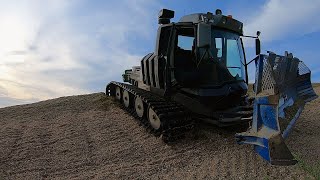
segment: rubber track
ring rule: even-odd
[[[166,100],[165,98],[144,90],[132,85],[116,82],[113,81],[107,85],[106,90],[106,95],[111,96],[115,96],[115,87],[119,86],[122,90],[126,90],[130,93],[135,97],[139,96],[146,105],[147,105],[145,114],[143,118],[138,117],[134,109],[134,104],[132,103],[128,109],[121,102],[121,107],[124,109],[138,120],[139,124],[144,126],[148,131],[156,136],[161,136],[163,141],[167,143],[175,141],[184,137],[186,132],[190,131],[194,127],[194,123],[191,117],[189,112],[182,106],[172,101]],[[153,109],[160,119],[161,123],[161,128],[157,130],[153,129],[150,124],[147,118],[147,113],[149,106]],[[131,102],[134,102],[132,97]]]

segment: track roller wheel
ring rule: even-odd
[[[121,99],[121,88],[120,87],[116,87],[116,91],[115,96],[118,101],[122,100]]]
[[[144,104],[142,100],[139,96],[136,96],[135,101],[135,111],[138,116],[138,117],[142,118],[143,117],[145,113],[145,109]]]
[[[159,117],[151,107],[149,107],[148,110],[148,118],[149,122],[153,129],[158,131],[159,129],[160,131],[161,126],[161,122]]]
[[[126,90],[124,90],[122,96],[123,103],[126,108],[129,108],[131,104],[131,101],[129,92]]]

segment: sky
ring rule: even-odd
[[[154,51],[157,26],[157,16],[160,9],[165,8],[175,10],[175,17],[172,21],[177,21],[182,15],[201,12],[214,12],[218,8],[222,10],[223,14],[230,14],[236,19],[244,23],[244,31],[246,35],[255,35],[257,30],[261,31],[262,54],[269,50],[282,55],[287,50],[302,60],[312,70],[312,82],[320,82],[320,64],[319,57],[320,23],[319,19],[320,13],[320,0],[258,0],[254,1],[248,0],[203,0],[199,1],[189,0],[110,0],[106,1],[94,0],[57,0],[53,1],[45,0],[0,0],[0,107],[37,102],[43,100],[64,96],[90,93],[104,91],[107,83],[113,80],[120,81],[123,71],[139,64],[142,57],[148,53]],[[248,61],[253,58],[253,41],[247,40],[245,44]],[[250,80],[254,81],[254,69],[253,64],[249,69]]]

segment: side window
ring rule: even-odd
[[[220,58],[222,57],[222,38],[215,38],[215,42],[217,51],[217,57]]]
[[[192,48],[194,39],[194,37],[193,37],[178,35],[178,47],[179,47],[184,50],[190,50],[191,52]]]

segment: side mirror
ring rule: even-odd
[[[198,48],[209,47],[211,46],[211,33],[212,35],[211,25],[200,23],[198,24],[197,35],[197,46]]]
[[[259,55],[261,53],[261,49],[260,40],[261,39],[257,38],[255,40],[256,51],[256,55]]]
[[[261,33],[262,32],[258,31],[256,33],[257,37],[259,37]]]

